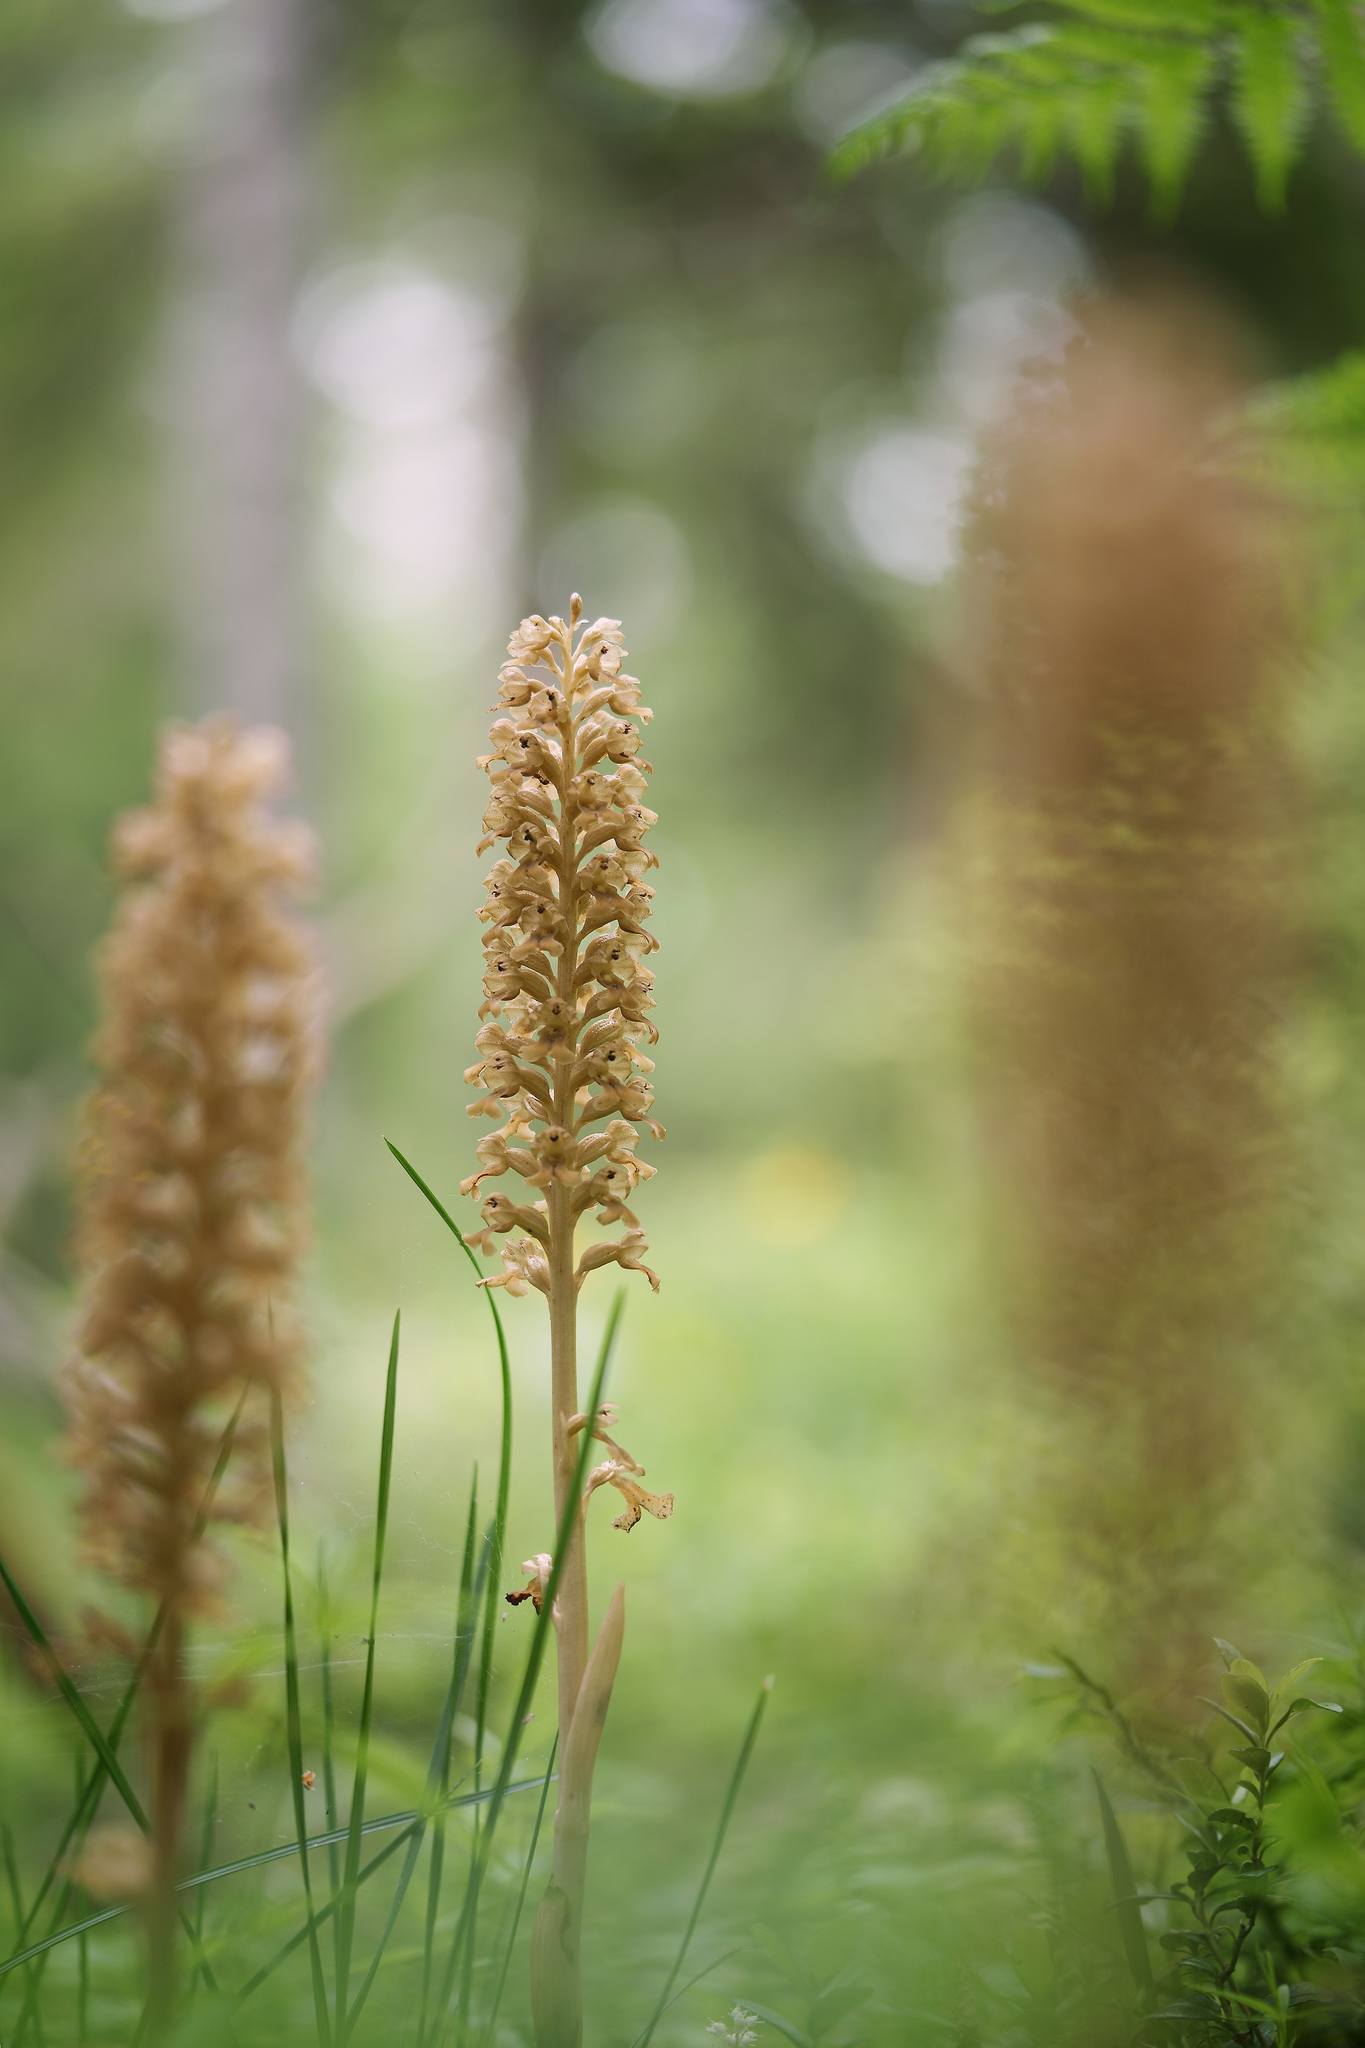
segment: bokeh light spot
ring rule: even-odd
[[[600,62],[612,71],[652,90],[677,96],[727,96],[757,91],[774,77],[786,54],[790,29],[784,11],[767,0],[604,0],[587,22],[586,35]]]

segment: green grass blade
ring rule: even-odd
[[[468,1244],[453,1217],[436,1195],[432,1188],[400,1150],[387,1138],[385,1143],[388,1150],[430,1204],[460,1246],[476,1273],[482,1278],[482,1269],[476,1255]],[[505,1335],[496,1301],[488,1290],[484,1290],[498,1335],[500,1350],[505,1355]]]
[[[458,1916],[445,1971],[439,2005],[443,2023],[450,2015],[466,1930],[477,1905],[502,1804],[509,1786],[547,1647],[562,1563],[579,1506],[593,1444],[591,1431],[581,1430],[575,1473],[556,1532],[553,1563],[532,1632],[521,1679],[490,1800],[475,1867]],[[600,1404],[612,1347],[604,1341],[598,1360],[587,1411],[592,1414]]]
[[[473,1971],[477,1946],[477,1920],[481,1888],[478,1820],[471,1838],[469,1872],[469,1907],[461,1957],[456,2024],[456,2039],[462,2042],[469,2038]],[[612,1298],[594,1369],[594,1379],[600,1385],[604,1379],[613,1355],[625,1304],[625,1289],[618,1288]],[[577,1490],[580,1496],[583,1477],[581,1473]]]
[[[2,1859],[12,1915],[18,1939],[22,1941],[27,1919],[23,1906],[21,1885],[12,1829],[6,1822],[0,1829],[0,1855]],[[45,2035],[40,2014],[35,2010],[32,2017],[39,2048],[43,2048]]]
[[[774,2028],[795,2048],[816,2048],[809,2036],[792,2021],[768,2007],[743,1998],[738,2002],[757,2019]],[[958,2039],[958,2030],[949,2022],[937,2022],[944,2030]],[[690,1984],[684,1990],[692,1988]]]
[[[150,1831],[146,1813],[128,1781],[112,1747],[94,1719],[5,1563],[0,1557],[0,1575],[15,1609],[57,1684],[58,1688],[134,1821],[145,1835]],[[182,1913],[181,1922],[209,1988],[217,1989],[212,1971],[197,1944],[193,1926]],[[16,2026],[16,2046],[23,2038],[30,2019],[36,2016],[31,1984]]]
[[[10,1973],[59,1945],[93,1931],[104,1924],[127,1916],[134,1908],[121,1904],[103,1909],[0,1961],[0,1976]],[[273,1862],[298,1857],[300,1845],[295,1839],[183,1878],[176,1888],[181,1894]],[[420,1825],[429,1817],[413,1808],[367,1820],[362,1831],[367,1836],[396,1828],[405,1831],[396,1838],[400,1845],[409,1830]],[[492,1801],[493,1788],[484,1791],[452,1794],[443,1804],[443,1811],[453,1811]],[[348,1829],[306,1838],[303,1845],[309,1852],[346,1839]],[[504,1797],[541,1788],[540,1775],[508,1784]],[[316,1915],[316,1925],[326,1920],[333,1909],[331,1904]],[[307,1928],[300,1930],[300,1940],[307,1934]]]
[[[396,1313],[390,1342],[382,1426],[365,1671],[338,1916],[338,1954],[335,1993],[335,2032],[338,2043],[344,2045],[348,2032],[349,1984],[352,1958],[361,1830],[363,1826],[373,1708],[377,1636],[392,1475],[401,1326],[401,1315]]]
[[[491,1682],[495,1634],[505,1553],[513,1433],[510,1359],[504,1326],[493,1292],[483,1289],[495,1330],[499,1361],[502,1404],[498,1476],[492,1552],[487,1578],[475,1710],[475,1784],[481,1784]],[[476,1274],[482,1277],[480,1264],[449,1211],[407,1158],[391,1141],[386,1140],[388,1149],[455,1238]],[[466,1961],[461,1980],[461,2010],[467,2014],[475,1940],[472,1917],[465,1946]],[[432,1866],[437,1894],[444,1870],[444,1840],[433,1839]],[[470,1880],[472,1884],[479,1856],[477,1820],[470,1844]],[[423,2002],[423,2028],[417,2039],[424,2039],[426,2006]],[[428,1982],[424,1959],[424,1989]]]
[[[335,1918],[338,1900],[334,1897],[310,1914],[305,1924],[294,1932],[267,1963],[261,1966],[240,1990],[234,2003],[234,2010],[241,2008],[306,1940],[315,1941],[319,1930],[326,1921]],[[357,1876],[357,1887],[361,1886],[410,1840],[421,1826],[420,1817],[415,1817],[408,1826],[363,1866]]]
[[[0,1578],[22,1623],[108,1778],[115,1788],[132,1818],[145,1834],[149,1829],[148,1818],[117,1757],[60,1660],[45,1631],[30,1607],[4,1560],[0,1556]]]
[[[2,1859],[12,1915],[17,1935],[21,1940],[27,1917],[24,1912],[12,1830],[7,1822],[0,1825],[0,1859]]]
[[[714,1958],[675,1989],[663,2009],[666,2013],[676,2005],[694,1988],[726,1963],[743,1952],[738,1946],[722,1953]],[[804,2036],[798,2036],[789,2030],[787,2024],[774,2014],[771,2022],[797,2042],[797,2048],[814,2048]],[[747,2009],[756,2010],[746,1998],[736,2001]]]
[[[772,1690],[773,1678],[764,1680],[742,1741],[724,1798],[717,1827],[701,1882],[677,1953],[655,2010],[633,2048],[647,2048],[670,1999],[674,1984],[681,1970],[703,1909]]]
[[[21,1933],[27,1935],[51,1888],[68,1860],[68,1851],[82,1843],[94,1816],[107,1774],[103,1763],[98,1756],[78,1794],[76,1804],[49,1862],[48,1869],[29,1908],[27,1922]],[[110,1725],[107,1738],[109,1749],[117,1755],[119,1743],[164,1626],[165,1610],[163,1605],[157,1611]],[[191,1545],[197,1544],[206,1529],[214,1501],[231,1456],[248,1391],[245,1387],[225,1428],[191,1530]]]
[[[331,2048],[325,1976],[313,1913],[313,1894],[304,1803],[302,1726],[297,1639],[289,1545],[288,1488],[282,1405],[278,1391],[273,1389],[271,1411],[272,1458],[284,1593],[283,1627],[285,1664],[287,1739],[298,1855],[309,1922],[310,1963],[316,2035],[320,2048]]]
[[[107,1773],[98,1757],[89,1772],[30,1907],[19,1939],[26,1942],[50,1890],[82,1846],[97,1813]],[[158,1609],[108,1730],[108,1746],[115,1754],[164,1627],[165,1606]],[[249,1389],[244,1388],[225,1428],[192,1528],[191,1543],[198,1543],[207,1526],[216,1494],[229,1462]],[[26,2016],[35,2005],[46,1963],[40,1962],[26,1988],[25,2004],[18,2021],[15,2040],[17,2048],[27,2025]],[[60,1928],[75,1886],[71,1878],[65,1877],[48,1923],[49,1934]]]
[[[90,1985],[88,1937],[81,1935],[77,1942],[77,2044],[84,2044],[88,2038],[89,1991]]]
[[[472,1990],[472,1973],[477,1941],[478,1896],[476,1889],[468,1911],[461,1963],[459,2001],[459,2039],[468,2039],[468,2016]],[[479,1580],[474,1599],[486,1588],[487,1595],[497,1598],[501,1589],[491,1575],[492,1558],[496,1543],[496,1518],[486,1532],[480,1560]],[[467,1885],[476,1887],[482,1816],[482,1809],[475,1809],[472,1819]],[[476,1786],[481,1784],[485,1728],[476,1728],[474,1779]],[[487,1607],[485,1603],[485,1630],[481,1645],[481,1661],[486,1666],[492,1650],[487,1631]],[[474,1617],[472,1611],[469,1618],[472,1639]]]
[[[261,1986],[275,1970],[319,1927],[335,1913],[336,1900],[331,1900],[317,1910],[307,1923],[295,1932],[268,1963],[260,1968],[239,1993],[235,2003],[239,2006]],[[405,1816],[389,1816],[383,1822],[366,1823],[366,1834],[404,1819],[403,1832],[360,1869],[358,1883],[362,1885],[421,1828],[427,1816],[415,1813]],[[450,1798],[445,1803],[446,1811],[490,1799],[491,1793],[482,1792]],[[538,1788],[540,1779],[519,1780],[508,1788],[508,1796]]]
[[[206,1792],[201,1830],[199,1864],[201,1868],[208,1868],[212,1854],[219,1792],[219,1770],[217,1753],[211,1759],[209,1782]],[[206,1895],[206,1889],[200,1888],[196,1901],[194,1919],[197,1940],[202,1948]],[[190,1993],[192,1998],[199,1979],[199,1971],[197,1963],[190,1980]]]
[[[433,1829],[424,1924],[422,1985],[416,2041],[419,2045],[425,2042],[428,2024],[431,1986],[435,1963],[435,1934],[444,1875],[445,1826],[439,1818]],[[461,1567],[452,1655],[452,1679],[460,1663],[462,1631],[469,1626],[469,1607],[473,1586],[473,1543],[477,1517],[477,1466],[472,1481]],[[443,1794],[448,1788],[451,1750],[448,1732],[438,1762],[440,1788]]]
[[[474,1770],[475,1785],[482,1785],[496,1627],[502,1590],[510,1484],[512,1441],[512,1406],[510,1366],[505,1335],[489,1289],[483,1291],[494,1312],[498,1343],[502,1403],[497,1491],[484,1599],[483,1623],[476,1690]],[[465,1947],[465,1965],[461,1980],[461,2011],[464,2016],[461,2039],[467,2034],[467,2018],[472,1986],[472,1970],[477,1941],[476,1906],[471,1916]],[[480,1816],[476,1813],[470,1844],[470,1877],[472,1881],[478,1855]]]
[[[322,1766],[325,1815],[329,1831],[337,1827],[338,1804],[335,1753],[335,1708],[331,1648],[333,1616],[323,1548],[320,1544],[318,1558],[318,1623],[320,1642],[319,1664],[322,1711]],[[340,1888],[341,1862],[339,1847],[332,1843],[327,1852],[331,1896],[335,1898]],[[338,1921],[333,1915],[332,1925],[335,1936]]]
[[[133,1910],[129,1905],[120,1904],[102,1909],[78,1922],[64,1927],[19,1951],[0,1962],[0,1976],[19,1968],[72,1939],[87,1935],[107,1923],[126,1917]]]
[[[503,1949],[501,1964],[488,2017],[482,2035],[483,2048],[491,2048],[498,2014],[508,1978],[546,1809],[549,1788],[552,1781],[558,1744],[557,1731],[551,1748],[526,1855],[523,1862],[518,1891]]]
[[[1092,1771],[1101,1818],[1106,1854],[1125,1957],[1136,1987],[1143,1998],[1149,1998],[1154,1990],[1153,1975],[1140,1908],[1136,1896],[1137,1888],[1123,1835],[1104,1785],[1097,1771]]]
[[[470,1668],[474,1630],[473,1611],[482,1582],[482,1565],[477,1585],[473,1577],[474,1521],[477,1510],[477,1474],[474,1476],[462,1563],[460,1592],[453,1643],[452,1668],[428,1764],[426,1786],[428,1803],[433,1805],[434,1842],[443,1836],[445,1821],[444,1800],[448,1793],[453,1727]],[[352,2030],[370,1992],[414,1874],[426,1827],[425,1821],[412,1837],[387,1918],[351,2015]],[[422,2038],[420,2020],[417,2040]]]
[[[476,1771],[482,1759],[483,1739],[486,1731],[492,1645],[504,1558],[513,1438],[511,1371],[507,1339],[498,1304],[491,1290],[481,1289],[493,1323],[498,1351],[502,1404],[498,1481],[495,1515],[495,1542],[488,1583],[476,1710]],[[385,1140],[387,1148],[454,1237],[478,1278],[483,1278],[481,1264],[454,1219],[419,1172],[392,1141]]]

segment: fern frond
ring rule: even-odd
[[[1013,148],[1024,177],[1043,176],[1063,151],[1079,163],[1093,192],[1108,197],[1115,160],[1156,46],[1142,36],[1093,22],[1074,21],[1058,25],[1034,24],[1015,30],[970,37],[956,58],[926,67],[905,97],[852,132],[835,150],[835,173],[847,175],[884,156],[915,153],[931,169],[948,177],[979,176],[1004,149]],[[1158,48],[1157,56],[1177,70],[1195,45],[1184,41],[1172,52]]]
[[[1226,26],[1233,10],[1225,0],[1056,0],[1060,12],[1103,24],[1158,33],[1187,33],[1198,30],[1214,32]]]
[[[1122,77],[1102,77],[1091,80],[1070,96],[1067,112],[1067,131],[1089,195],[1103,205],[1112,199],[1115,168],[1127,118],[1128,92]]]
[[[1154,215],[1169,219],[1187,182],[1198,141],[1221,87],[1229,86],[1230,110],[1252,166],[1258,201],[1269,212],[1283,208],[1290,174],[1301,150],[1311,108],[1310,77],[1318,76],[1348,138],[1365,153],[1365,25],[1355,0],[1079,0],[1055,0],[1053,21],[968,37],[955,57],[926,68],[903,99],[860,124],[835,149],[831,168],[846,176],[883,157],[914,153],[931,171],[949,178],[978,177],[1006,150],[1025,180],[1042,179],[1063,156],[1080,165],[1091,195],[1103,202],[1111,194],[1115,163],[1126,138],[1132,137],[1148,177]]]
[[[1258,201],[1268,213],[1283,210],[1289,173],[1298,150],[1307,113],[1307,94],[1302,71],[1302,41],[1298,22],[1287,13],[1245,10],[1234,30],[1235,81],[1232,108],[1254,168]]]
[[[1202,129],[1208,119],[1208,92],[1216,54],[1210,46],[1191,45],[1173,53],[1169,62],[1148,67],[1139,90],[1134,123],[1149,180],[1154,216],[1168,221],[1176,210]]]
[[[1313,11],[1317,19],[1317,32],[1321,53],[1321,71],[1326,91],[1343,130],[1355,146],[1365,152],[1365,24],[1355,0],[1314,0]]]

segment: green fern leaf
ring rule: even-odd
[[[1346,135],[1365,154],[1365,0],[1053,0],[1057,21],[969,37],[954,59],[926,68],[908,95],[846,136],[832,155],[834,173],[845,176],[884,156],[914,153],[943,177],[979,177],[1006,147],[1012,148],[1024,179],[1044,178],[1064,153],[1079,161],[1091,194],[1102,201],[1112,194],[1116,159],[1127,131],[1134,131],[1149,176],[1154,217],[1168,220],[1178,200],[1216,91],[1230,79],[1232,112],[1252,165],[1258,201],[1267,211],[1281,211],[1311,106],[1307,65],[1312,57]],[[1018,0],[982,0],[990,12]]]
[[[1214,48],[1192,44],[1162,52],[1160,61],[1152,61],[1146,68],[1135,95],[1134,122],[1150,183],[1153,215],[1162,222],[1169,221],[1177,207],[1199,137],[1207,119],[1208,93],[1215,62]]]
[[[1298,153],[1306,112],[1307,98],[1301,64],[1302,48],[1298,20],[1284,13],[1242,11],[1235,29],[1235,82],[1233,110],[1254,168],[1258,200],[1267,212],[1280,212],[1284,206],[1289,174]]]
[[[1314,11],[1317,16],[1323,80],[1341,126],[1355,146],[1365,151],[1365,32],[1359,7],[1350,0],[1314,0]]]
[[[1067,107],[1067,131],[1090,196],[1103,205],[1112,198],[1115,166],[1125,127],[1127,88],[1122,77],[1100,78],[1087,81],[1082,89],[1071,94]]]
[[[1065,109],[1056,94],[1021,95],[1016,105],[1014,122],[1019,172],[1026,183],[1040,184],[1051,174],[1063,149],[1066,138]]]
[[[1215,31],[1228,25],[1230,10],[1225,0],[1056,0],[1060,11],[1103,24],[1167,35],[1187,34],[1199,30]],[[1006,4],[1015,4],[1015,0],[1006,0]]]
[[[982,152],[988,142],[993,154],[1011,120],[1000,121],[998,108],[1018,93],[1021,102],[1041,88],[1050,88],[1065,69],[1050,54],[1056,31],[1044,25],[1032,25],[1004,34],[983,34],[969,38],[956,58],[927,66],[913,82],[907,94],[851,131],[833,150],[830,167],[837,177],[848,176],[883,158],[916,153],[945,175],[979,169]]]
[[[1250,409],[1253,420],[1263,430],[1304,443],[1350,441],[1358,448],[1365,448],[1365,350],[1350,352],[1320,370],[1273,383],[1258,393]]]

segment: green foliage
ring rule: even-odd
[[[1102,1831],[1112,1897],[1133,1984],[1138,2043],[1188,2048],[1251,2042],[1262,2048],[1358,2041],[1365,2021],[1365,1855],[1357,1815],[1365,1746],[1365,1714],[1316,1695],[1324,1659],[1308,1657],[1272,1684],[1234,1645],[1220,1641],[1220,1696],[1203,1701],[1215,1719],[1194,1743],[1172,1731],[1140,1734],[1104,1689],[1070,1665],[1081,1686],[1080,1712],[1104,1719],[1134,1780],[1128,1809],[1147,1837],[1140,1862],[1152,1875],[1145,1889],[1136,1878],[1121,1823],[1100,1783]],[[1359,1693],[1360,1669],[1343,1662],[1329,1676]],[[1305,1715],[1314,1731],[1301,1750],[1291,1736]],[[1152,1816],[1165,1823],[1164,1839],[1151,1839]]]
[[[177,1886],[194,1907],[182,1915],[195,1982],[203,1985],[212,2039],[237,2039],[233,2022],[249,2002],[257,2023],[259,1993],[306,1944],[315,2037],[324,2045],[378,2038],[383,2025],[367,2011],[382,1969],[420,1969],[422,2019],[415,2040],[444,2041],[453,2020],[460,2042],[493,2043],[546,1810],[557,1744],[542,1775],[518,1778],[515,1769],[551,1632],[556,1580],[592,1452],[591,1433],[581,1432],[576,1473],[558,1529],[545,1599],[535,1617],[489,1785],[480,1785],[494,1649],[486,1596],[490,1571],[503,1549],[511,1423],[510,1399],[503,1408],[498,1505],[477,1546],[477,1474],[471,1484],[447,1684],[432,1740],[420,1805],[380,1815],[367,1814],[367,1784],[377,1709],[376,1659],[393,1488],[400,1324],[395,1316],[388,1355],[371,1560],[363,1681],[348,1818],[338,1826],[330,1791],[327,1830],[310,1835],[304,1810],[305,1757],[312,1738],[299,1653],[284,1420],[278,1397],[272,1402],[271,1429],[278,1539],[283,1582],[284,1747],[294,1825],[293,1837],[199,1870]],[[102,1728],[2,1557],[0,1578],[95,1763],[78,1769],[76,1806],[44,1878],[28,1903],[12,1834],[0,1829],[0,1883],[8,1895],[15,1936],[13,1952],[0,1957],[0,1982],[12,1976],[24,1994],[13,2038],[41,2042],[62,1993],[38,1999],[45,1964],[56,1952],[76,1946],[78,2011],[84,2013],[90,1989],[85,1940],[132,1911],[125,1902],[65,1920],[73,1881],[63,1884],[49,1933],[31,1940],[39,1912],[63,1867],[69,1845],[85,1838],[101,1786],[111,1784],[138,1825],[147,1826],[142,1803],[116,1752],[161,1622],[159,1617],[107,1732]],[[222,1882],[291,1862],[299,1868],[302,1920],[252,1969],[239,1946],[206,1925],[205,1894]],[[707,1971],[674,1989],[703,1912],[764,1715],[772,1681],[764,1682],[726,1787],[705,1867],[672,1966],[640,2040],[648,2040],[665,2010]],[[508,1865],[494,1863],[496,1829],[507,1803],[528,1789],[540,1795],[527,1847]],[[462,1894],[448,1914],[440,1909],[446,1823],[458,1816],[470,1824],[470,1862]],[[395,1943],[423,1848],[431,1844],[431,1874],[420,1946]],[[588,1400],[597,1409],[620,1328],[624,1297],[617,1291],[602,1334]],[[476,1956],[480,1896],[511,1888],[511,1910]],[[216,1758],[211,1768],[200,1836],[207,1865],[220,1813]],[[374,1937],[359,1913],[363,1901],[379,1914],[377,1875],[404,1852]],[[228,1426],[195,1530],[199,1533],[231,1452],[241,1407]],[[448,1212],[415,1169],[390,1148],[470,1259],[479,1268]],[[322,1691],[326,1782],[335,1785],[329,1659]],[[453,1758],[467,1739],[472,1791],[451,1782]],[[505,1394],[511,1385],[505,1335],[491,1300]],[[213,1944],[228,1956],[229,1981],[221,1986],[207,1950]],[[319,1935],[330,1920],[337,1940],[330,1973]],[[320,1607],[325,1640],[333,1618],[320,1572]],[[362,1843],[377,1833],[392,1838],[364,1861]],[[332,1879],[322,1895],[317,1857],[326,1850]],[[460,1727],[462,1704],[473,1693],[479,1716]],[[350,1984],[363,1945],[370,1953],[357,1991]]]
[[[1168,219],[1180,200],[1200,137],[1223,94],[1253,170],[1257,199],[1266,212],[1282,211],[1293,166],[1302,148],[1314,99],[1324,90],[1346,136],[1365,150],[1365,48],[1359,11],[1347,0],[1310,0],[1310,4],[1260,6],[1212,0],[1166,5],[1160,0],[1064,0],[1057,19],[969,37],[955,58],[927,67],[905,96],[852,131],[835,150],[835,169],[849,174],[882,157],[913,153],[935,175],[968,180],[982,176],[1008,150],[1024,179],[1041,180],[1065,157],[1079,165],[1092,198],[1108,201],[1120,150],[1131,139],[1147,175],[1154,215]]]
[[[1266,445],[1284,458],[1296,461],[1305,476],[1329,477],[1341,473],[1343,464],[1355,471],[1365,460],[1365,351],[1350,351],[1323,369],[1298,378],[1282,380],[1267,388],[1253,406],[1253,420]]]

